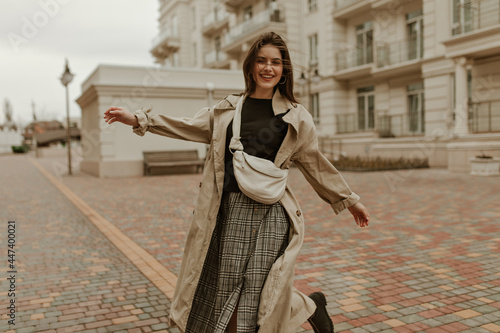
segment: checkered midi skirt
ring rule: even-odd
[[[186,329],[187,333],[224,333],[234,311],[237,305],[237,333],[255,333],[257,329],[257,316],[261,291],[270,269],[273,264],[284,252],[288,244],[290,223],[284,208],[280,203],[269,205],[259,203],[238,192],[224,192],[215,227],[194,298]]]

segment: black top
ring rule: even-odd
[[[272,99],[255,99],[247,96],[242,108],[241,119],[240,140],[247,154],[266,159],[274,162],[274,160],[287,132],[288,124],[281,119],[286,113],[275,116],[272,106]],[[225,162],[224,191],[233,192],[241,192],[234,176],[232,159],[233,155],[229,150],[229,144],[233,135],[232,126],[232,120],[227,129],[226,136]]]

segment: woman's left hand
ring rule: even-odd
[[[348,208],[348,209],[353,216],[357,225],[363,228],[364,227],[368,226],[368,224],[370,217],[369,213],[367,209],[364,205],[359,202],[354,205]]]

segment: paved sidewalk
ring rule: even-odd
[[[169,299],[147,279],[141,273],[123,254],[114,247],[60,191],[49,182],[25,156],[0,156],[0,188],[2,228],[1,232],[3,260],[0,291],[2,303],[0,310],[0,332],[15,332],[19,333],[36,332],[180,332],[176,329],[168,329],[166,318],[170,304]],[[7,305],[10,300],[7,291],[11,287],[7,276],[7,224],[8,220],[16,222],[15,265],[17,271],[15,285],[15,302],[16,306],[15,325],[7,326]]]
[[[500,178],[481,178],[432,169],[366,173],[342,173],[350,185],[359,195],[372,214],[370,226],[366,231],[356,227],[347,211],[335,217],[329,207],[320,200],[297,170],[291,171],[291,185],[301,204],[306,220],[306,237],[296,270],[296,286],[305,293],[322,290],[327,296],[329,310],[338,332],[500,332]],[[60,322],[84,326],[96,321],[97,316],[84,313],[84,317],[72,318],[56,311],[64,304],[77,310],[82,302],[98,301],[101,308],[108,304],[110,309],[105,315],[118,317],[99,319],[111,321],[99,331],[112,331],[120,319],[130,326],[116,329],[132,333],[140,322],[157,319],[157,325],[164,325],[169,300],[96,230],[42,175],[25,156],[0,156],[1,197],[7,199],[7,218],[18,220],[19,256],[25,257],[23,282],[18,284],[27,305],[39,304],[37,308],[21,308],[18,319],[26,328],[25,332],[40,331]],[[189,225],[201,175],[138,177],[123,179],[100,179],[76,172],[74,176],[59,176],[63,160],[41,158],[36,161],[60,178],[62,183],[132,240],[156,258],[162,265],[176,275],[179,271],[183,245]],[[121,291],[130,303],[122,304],[114,294],[115,288]],[[143,332],[169,329],[151,324],[142,327]],[[55,281],[69,281],[69,288],[76,296],[63,294],[65,285]],[[142,287],[140,294],[131,281],[134,277]],[[36,263],[31,259],[38,257],[48,258]],[[306,323],[301,331],[312,332]],[[21,182],[15,179],[21,175],[28,177]],[[26,286],[41,284],[40,290]],[[144,312],[139,314],[124,313],[131,310]],[[37,299],[54,298],[46,303]],[[2,296],[6,287],[2,278]]]

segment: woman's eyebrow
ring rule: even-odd
[[[261,56],[258,56],[257,59],[265,59],[278,60],[282,60],[282,58],[269,58]]]

